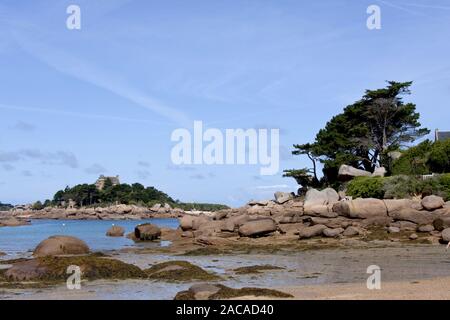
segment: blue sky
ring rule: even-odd
[[[386,80],[414,81],[413,94],[406,99],[416,103],[423,125],[431,129],[450,129],[449,103],[450,93],[450,43],[447,38],[450,28],[450,3],[446,1],[360,1],[352,0],[302,1],[156,1],[120,0],[28,1],[2,0],[0,9],[0,202],[23,203],[52,197],[55,191],[69,185],[94,181],[99,174],[120,175],[122,182],[152,185],[183,201],[216,202],[239,206],[252,198],[270,198],[275,190],[296,191],[295,180],[281,177],[281,170],[309,165],[308,160],[290,155],[291,144],[309,142],[329,118],[362,96],[365,90],[384,86]],[[259,176],[259,166],[176,166],[171,163],[170,151],[174,144],[169,138],[173,129],[192,125],[193,120],[202,120],[206,126],[217,128],[280,128],[281,157],[280,174],[272,176]],[[366,27],[367,7],[373,3],[381,7],[382,30],[370,30]],[[81,30],[68,30],[66,9],[71,3],[81,7]]]

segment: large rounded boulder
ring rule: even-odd
[[[382,200],[370,198],[358,198],[358,199],[347,201],[342,201],[338,202],[333,205],[333,211],[340,215],[345,216],[351,218],[361,218],[363,219],[377,217],[387,217],[387,209],[385,204]]]
[[[42,241],[35,249],[33,253],[35,257],[51,256],[66,255],[75,255],[86,254],[90,252],[88,245],[83,241],[75,237],[58,235],[56,236],[52,236],[47,239]]]
[[[273,232],[277,230],[277,225],[273,219],[260,219],[248,221],[241,225],[238,230],[240,236],[245,237],[257,237],[266,235]]]
[[[136,239],[143,241],[149,241],[156,240],[161,237],[161,229],[155,225],[148,223],[144,224],[142,224],[135,227],[134,235]]]
[[[427,210],[431,211],[442,208],[443,207],[445,202],[444,202],[443,198],[438,196],[432,195],[428,196],[427,196],[422,199],[422,206]]]

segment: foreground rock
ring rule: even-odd
[[[35,257],[51,256],[66,255],[74,255],[87,254],[90,252],[89,248],[85,242],[75,237],[67,236],[62,236],[58,235],[56,236],[52,236],[45,240],[40,243],[35,249],[33,253]]]
[[[155,265],[148,269],[144,270],[149,279],[154,279],[159,280],[180,282],[196,280],[219,280],[219,277],[206,271],[201,268],[186,261],[170,261],[168,262],[160,263]]]
[[[274,220],[272,219],[260,219],[256,220],[250,221],[244,223],[243,225],[239,227],[239,235],[245,237],[257,237],[266,235],[273,232],[277,230],[277,226]]]
[[[136,266],[128,264],[118,260],[90,255],[87,256],[55,257],[47,256],[18,262],[13,264],[11,268],[7,269],[4,275],[4,280],[9,281],[66,281],[67,277],[67,268],[72,265],[79,266],[82,273],[82,279],[87,279],[91,280],[100,279],[119,279],[142,278],[147,276],[141,269]]]
[[[107,231],[106,236],[115,237],[122,237],[124,235],[125,231],[123,227],[117,226],[113,226]]]
[[[253,288],[245,287],[240,289],[236,289],[232,288],[219,284],[200,284],[191,286],[188,290],[182,291],[177,294],[174,299],[177,300],[211,300],[230,299],[242,297],[256,297],[279,298],[291,298],[294,296],[280,291],[262,288]]]

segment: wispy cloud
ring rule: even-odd
[[[12,125],[12,129],[25,132],[30,132],[35,131],[36,127],[35,125],[22,121],[18,121],[13,127]]]
[[[72,55],[56,47],[35,40],[31,37],[28,37],[25,32],[20,32],[15,29],[12,33],[14,38],[21,48],[57,71],[111,92],[134,103],[139,106],[154,112],[171,121],[179,125],[188,126],[192,122],[186,114],[174,108],[167,106],[161,102],[145,93],[128,85],[126,81],[115,75],[110,72],[106,72],[99,67]]]
[[[147,170],[137,170],[136,173],[137,177],[144,180],[148,179],[151,175],[151,173]]]
[[[28,112],[44,113],[47,114],[59,115],[67,117],[77,117],[96,120],[109,120],[116,121],[131,122],[156,125],[154,124],[164,124],[163,122],[140,119],[113,116],[94,114],[69,111],[60,110],[47,108],[40,108],[20,106],[3,104],[0,103],[0,109]]]
[[[48,165],[60,165],[67,166],[71,168],[78,168],[79,164],[77,158],[73,153],[65,151],[48,152],[44,152],[38,149],[20,149],[22,150],[5,152],[6,151],[0,151],[0,162],[7,163],[29,160],[35,160],[39,161],[43,164]]]
[[[97,163],[95,163],[84,170],[86,173],[91,174],[101,174],[107,172],[107,169],[101,165]]]
[[[2,167],[5,171],[11,171],[15,170],[15,167],[7,163],[5,164],[3,164]]]
[[[145,161],[138,161],[138,163],[137,163],[139,166],[147,168],[150,167],[150,163],[149,163]]]

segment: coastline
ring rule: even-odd
[[[210,256],[187,256],[173,253],[169,254],[161,252],[151,254],[140,251],[125,249],[106,253],[115,259],[144,268],[165,261],[181,260],[190,262],[210,272],[220,276],[222,280],[205,282],[212,284],[218,283],[235,288],[250,287],[269,288],[293,295],[294,299],[450,299],[450,271],[448,267],[450,255],[443,246],[423,246],[403,245],[403,246],[379,248],[310,250],[302,252],[278,253],[240,253]],[[158,280],[128,279],[122,280],[102,279],[83,282],[81,290],[68,290],[64,283],[58,285],[24,289],[14,288],[0,288],[0,299],[156,299],[172,300],[178,291],[187,290],[191,285],[205,281],[190,281],[180,282]],[[367,275],[366,270],[367,266],[376,263],[382,268],[381,282],[381,290],[368,290],[366,286]],[[283,269],[244,274],[235,273],[236,268],[264,264],[274,265]],[[260,297],[242,296],[238,299],[259,299]]]

